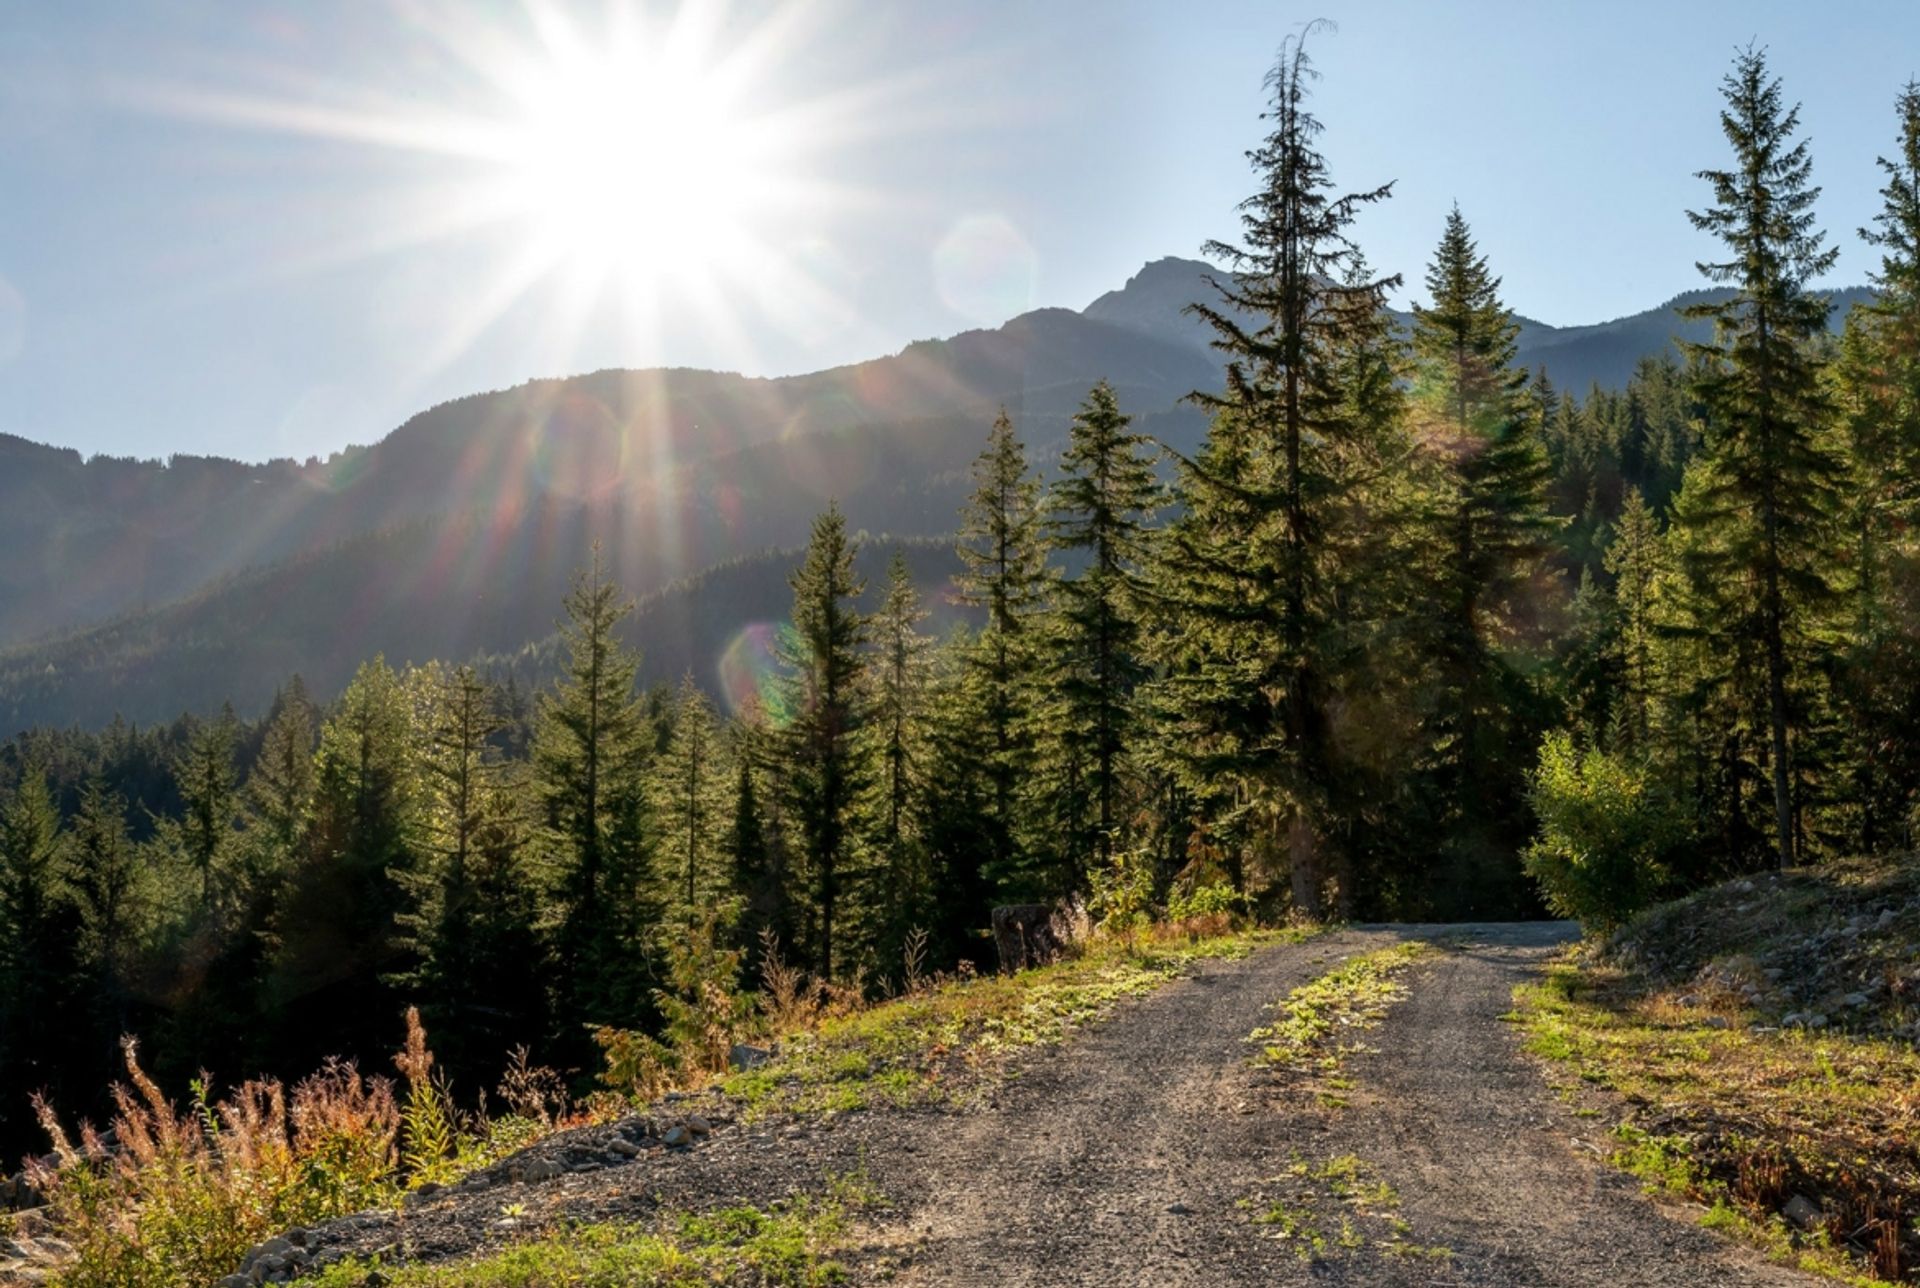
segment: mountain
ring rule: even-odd
[[[1215,374],[1209,355],[1060,309],[1029,313],[998,328],[909,345],[899,355],[798,377],[769,380],[700,371],[605,371],[459,399],[422,412],[372,447],[350,449],[326,461],[246,464],[184,455],[164,462],[95,457],[0,436],[0,545],[13,555],[0,568],[0,648],[178,598],[223,576],[430,516],[481,510],[503,521],[547,503],[635,502],[671,491],[686,468],[743,450],[889,426],[910,439],[922,427],[963,418],[983,427],[1000,404],[1036,427],[1060,427],[1092,382],[1109,375],[1129,407],[1162,412]],[[663,561],[661,584],[743,549],[734,544]],[[804,474],[806,450],[792,452]]]
[[[1642,357],[1674,352],[1676,340],[1704,341],[1710,338],[1711,323],[1681,319],[1676,310],[1685,306],[1728,298],[1727,290],[1694,290],[1677,295],[1659,306],[1629,316],[1598,324],[1557,327],[1519,315],[1518,362],[1535,371],[1544,369],[1557,387],[1583,395],[1592,387],[1622,389]],[[1147,265],[1121,288],[1098,297],[1085,311],[1085,315],[1175,344],[1185,344],[1206,350],[1212,331],[1201,319],[1182,313],[1185,303],[1212,297],[1208,280],[1222,271],[1202,261],[1166,258]],[[1837,329],[1853,305],[1872,297],[1868,287],[1848,287],[1831,292],[1831,324]],[[1394,315],[1403,327],[1411,328],[1412,314],[1396,310]]]
[[[163,720],[231,698],[242,712],[258,712],[283,678],[297,670],[322,697],[337,691],[360,661],[382,652],[392,661],[516,657],[549,636],[568,577],[599,540],[624,585],[653,608],[639,616],[635,640],[671,680],[685,669],[712,676],[715,642],[727,623],[776,617],[785,609],[784,570],[768,560],[803,541],[812,515],[837,499],[854,527],[908,542],[949,533],[990,418],[1005,405],[1042,466],[1058,454],[1073,409],[1096,379],[1109,378],[1143,429],[1183,452],[1199,443],[1205,419],[1184,397],[1220,379],[1205,325],[1183,311],[1218,270],[1194,260],[1161,259],[1081,310],[1039,309],[996,327],[908,345],[898,354],[807,375],[772,379],[691,370],[605,371],[460,398],[419,413],[377,443],[318,460],[254,465],[183,455],[164,462],[92,457],[0,434],[0,642],[0,737],[30,725]],[[1567,388],[1621,384],[1642,356],[1667,350],[1683,325],[1668,306],[1596,326],[1556,328],[1521,318],[1521,358]],[[949,569],[931,557],[916,560],[926,591],[941,596]]]

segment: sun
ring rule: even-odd
[[[753,217],[771,204],[783,157],[778,120],[750,117],[723,65],[682,43],[628,33],[597,49],[565,44],[534,64],[515,88],[519,115],[502,126],[496,206],[525,227],[533,257],[577,279],[641,281],[666,275],[686,279],[712,274],[759,233]]]
[[[951,73],[935,69],[868,79],[841,71],[851,36],[870,19],[835,0],[511,0],[484,8],[463,0],[395,0],[406,21],[391,59],[369,58],[364,80],[327,81],[266,64],[235,78],[270,89],[150,86],[137,96],[155,111],[247,130],[307,137],[353,148],[369,162],[362,216],[327,222],[326,243],[289,251],[275,267],[284,272],[411,255],[446,271],[440,323],[412,349],[409,379],[426,382],[511,316],[524,323],[507,331],[539,351],[529,365],[564,366],[578,347],[620,348],[640,358],[669,347],[669,336],[695,330],[751,363],[754,334],[810,336],[853,325],[854,314],[832,283],[847,276],[832,239],[850,213],[867,219],[894,200],[859,183],[864,145],[926,127],[926,104],[950,100],[932,91]]]

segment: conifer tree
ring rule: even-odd
[[[73,949],[76,928],[68,887],[68,843],[44,769],[30,763],[0,815],[0,1085],[16,1088],[49,1086],[63,1056],[61,1035],[70,1031],[63,1013],[77,966]],[[13,1118],[14,1106],[0,1105],[0,1124]]]
[[[1140,654],[1142,582],[1148,526],[1157,507],[1159,491],[1146,436],[1132,432],[1109,384],[1102,381],[1091,391],[1074,418],[1060,476],[1049,498],[1046,532],[1051,546],[1082,565],[1060,578],[1047,646],[1049,689],[1061,718],[1049,722],[1050,758],[1058,763],[1084,751],[1083,800],[1053,812],[1062,825],[1070,888],[1085,889],[1089,868],[1110,866],[1124,807],[1126,767],[1134,736],[1136,690],[1148,671]],[[1056,794],[1074,795],[1071,781],[1056,785]]]
[[[1896,100],[1900,136],[1894,158],[1880,158],[1882,207],[1861,237],[1881,252],[1879,268],[1870,275],[1878,296],[1851,311],[1841,340],[1836,371],[1844,453],[1844,482],[1841,514],[1852,602],[1844,663],[1837,678],[1852,828],[1843,845],[1868,851],[1911,845],[1920,793],[1920,749],[1909,735],[1908,714],[1920,705],[1920,450],[1920,82],[1908,82]]]
[[[1825,334],[1829,303],[1807,287],[1836,262],[1815,222],[1809,142],[1795,140],[1799,108],[1785,106],[1779,80],[1769,75],[1763,51],[1747,49],[1723,82],[1722,129],[1735,155],[1732,169],[1702,171],[1714,204],[1688,218],[1723,243],[1730,258],[1698,266],[1710,282],[1731,284],[1735,293],[1723,302],[1692,305],[1684,315],[1714,322],[1714,340],[1688,348],[1700,361],[1695,391],[1707,409],[1707,450],[1714,467],[1701,475],[1687,521],[1708,530],[1690,547],[1694,558],[1708,561],[1697,580],[1752,583],[1746,611],[1720,625],[1719,632],[1754,640],[1763,661],[1776,858],[1785,867],[1796,854],[1792,733],[1804,723],[1802,685],[1817,616],[1832,594],[1828,566],[1839,470],[1822,437],[1831,412],[1815,342]]]
[[[1651,708],[1654,701],[1659,650],[1657,602],[1666,567],[1666,548],[1658,523],[1637,488],[1629,488],[1611,541],[1604,555],[1604,568],[1614,579],[1613,599],[1616,607],[1620,689],[1615,718],[1623,742],[1629,747],[1643,748],[1651,732]]]
[[[1419,433],[1442,468],[1430,498],[1430,573],[1426,619],[1433,674],[1426,725],[1430,751],[1423,801],[1448,863],[1436,871],[1434,893],[1462,912],[1518,875],[1517,847],[1523,836],[1525,758],[1517,752],[1532,742],[1525,717],[1533,698],[1503,653],[1506,638],[1544,564],[1553,523],[1545,506],[1549,467],[1524,369],[1515,366],[1517,326],[1499,297],[1499,284],[1457,206],[1450,214],[1426,280],[1430,303],[1415,308],[1412,346],[1416,378],[1413,396]]]
[[[71,829],[71,874],[69,883],[80,930],[79,955],[98,1000],[101,1035],[108,1045],[130,1029],[128,1006],[133,974],[150,924],[152,892],[149,872],[127,831],[125,800],[96,777],[87,782]]]
[[[974,489],[963,509],[956,551],[964,568],[958,582],[963,602],[985,610],[986,619],[968,659],[966,699],[987,736],[979,771],[985,776],[987,801],[985,870],[991,880],[1020,893],[1041,894],[1044,878],[1028,870],[1025,801],[1033,759],[1033,714],[1039,662],[1034,620],[1043,608],[1046,576],[1039,483],[1030,471],[1024,446],[1004,408],[993,423],[986,447],[973,466]]]
[[[196,724],[185,749],[175,762],[175,778],[185,808],[178,835],[182,856],[192,869],[197,886],[199,910],[203,916],[212,910],[217,884],[229,874],[225,871],[236,840],[235,825],[239,807],[234,762],[236,723],[230,706],[216,720]]]
[[[398,980],[444,1034],[442,1056],[457,1064],[464,1051],[490,1057],[508,1040],[527,1041],[543,971],[534,930],[535,907],[525,857],[527,837],[509,773],[492,744],[505,726],[498,689],[465,664],[451,671],[424,671],[419,773],[422,807],[420,863],[394,874],[407,900],[398,920],[412,959]],[[483,1043],[497,1038],[492,1052]]]
[[[639,658],[619,641],[616,631],[633,606],[619,597],[596,545],[587,568],[577,576],[567,598],[561,636],[569,657],[560,684],[540,700],[532,753],[541,817],[558,877],[558,919],[555,964],[563,1029],[571,1036],[587,1023],[624,1024],[635,1022],[646,999],[641,946],[652,927],[644,890],[650,884],[642,832],[644,777],[655,734],[634,691]]]
[[[725,830],[729,822],[731,775],[711,705],[688,673],[682,680],[673,705],[672,732],[652,775],[652,815],[657,839],[656,852],[667,915],[687,927],[734,892],[733,873],[725,858]]]
[[[398,914],[403,903],[396,875],[412,870],[420,837],[420,798],[414,769],[412,713],[404,682],[381,657],[360,667],[322,729],[316,759],[316,783],[311,841],[273,918],[274,957],[269,994],[286,1028],[279,1038],[312,1060],[340,1050],[368,1050],[385,1037],[394,1016],[380,1006],[392,998],[382,982],[399,963]]]
[[[1236,272],[1218,284],[1219,303],[1194,305],[1228,360],[1225,393],[1198,396],[1214,417],[1199,456],[1182,464],[1178,498],[1185,510],[1171,528],[1156,586],[1169,627],[1161,648],[1168,673],[1157,696],[1165,746],[1192,790],[1222,799],[1225,813],[1216,823],[1245,835],[1257,867],[1287,874],[1296,908],[1317,917],[1326,879],[1345,865],[1338,851],[1352,815],[1333,722],[1354,636],[1339,588],[1362,569],[1347,560],[1362,534],[1354,522],[1377,475],[1378,426],[1359,412],[1368,394],[1347,383],[1355,372],[1345,361],[1377,327],[1385,293],[1398,279],[1361,276],[1349,230],[1359,208],[1388,196],[1389,187],[1336,197],[1316,141],[1322,127],[1306,105],[1313,72],[1303,37],[1288,41],[1268,79],[1270,134],[1250,156],[1262,186],[1242,207],[1243,245],[1209,244]]]
[[[863,649],[869,634],[868,623],[855,604],[865,585],[854,569],[855,548],[836,503],[815,519],[805,559],[789,580],[794,594],[791,627],[781,642],[780,658],[787,670],[785,702],[789,723],[784,732],[786,788],[797,825],[817,938],[816,969],[823,980],[835,979],[836,914],[842,892],[856,875],[855,807],[870,777],[863,753],[870,701],[862,691]]]
[[[884,596],[869,625],[871,644],[866,685],[872,704],[869,731],[874,774],[864,811],[876,864],[871,877],[875,888],[867,901],[878,923],[870,930],[884,960],[889,960],[927,899],[928,885],[921,804],[927,770],[931,640],[918,629],[929,614],[921,605],[904,553],[897,550],[889,561]]]
[[[247,856],[250,880],[256,882],[284,871],[293,863],[310,819],[314,786],[314,710],[301,679],[296,675],[276,696],[260,749],[242,791],[250,832]]]

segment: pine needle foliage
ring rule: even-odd
[[[1698,264],[1703,277],[1735,288],[1731,298],[1689,307],[1684,315],[1713,322],[1714,339],[1688,348],[1698,362],[1695,390],[1707,411],[1706,448],[1712,467],[1700,474],[1687,512],[1696,585],[1729,588],[1719,614],[1724,647],[1736,636],[1756,646],[1763,667],[1775,852],[1779,865],[1791,865],[1796,853],[1793,740],[1807,726],[1805,676],[1819,645],[1819,617],[1833,597],[1831,561],[1840,466],[1822,431],[1833,411],[1823,374],[1828,301],[1808,287],[1838,260],[1816,224],[1810,143],[1798,138],[1799,106],[1787,106],[1780,81],[1769,72],[1764,50],[1748,47],[1722,82],[1721,128],[1734,155],[1731,168],[1702,170],[1713,204],[1688,214],[1692,224],[1724,245],[1728,258]]]

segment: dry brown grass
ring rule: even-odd
[[[1776,1217],[1796,1194],[1816,1202],[1824,1215],[1810,1242],[1846,1251],[1883,1280],[1920,1281],[1920,1238],[1913,1221],[1920,1208],[1920,1055],[1907,1043],[1841,1033],[1747,1027],[1753,1017],[1740,993],[1652,989],[1619,969],[1590,965],[1584,972],[1565,967],[1520,998],[1534,1052],[1569,1064],[1584,1082],[1621,1092],[1632,1109],[1624,1160],[1667,1187],[1704,1203],[1723,1205],[1783,1241],[1789,1233]]]

